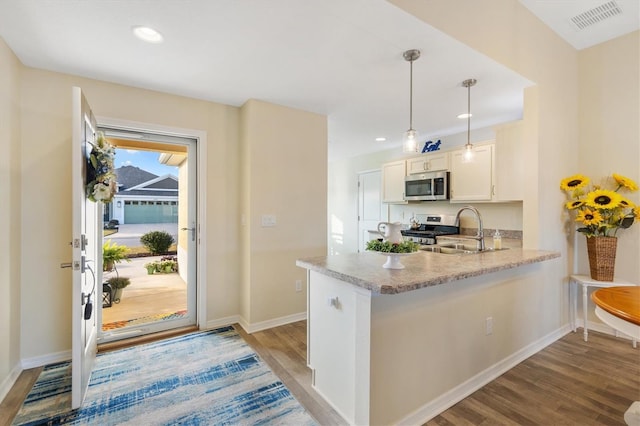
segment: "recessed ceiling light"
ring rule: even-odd
[[[456,117],[460,119],[465,119],[473,116],[473,114],[462,113],[464,114],[460,114]]]
[[[153,43],[160,43],[164,40],[163,36],[159,32],[152,28],[144,26],[134,26],[132,30],[135,36],[142,40],[146,42]]]
[[[385,137],[378,137],[374,140],[378,142],[382,142],[386,141],[386,138]]]

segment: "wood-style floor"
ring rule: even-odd
[[[492,382],[428,422],[428,425],[625,425],[623,417],[631,402],[640,399],[640,349],[633,349],[630,341],[590,331],[588,343],[582,340],[582,332],[569,334],[523,362]],[[297,399],[321,425],[341,425],[345,423],[311,387],[311,373],[306,366],[306,322],[302,321],[247,335],[238,325],[237,330],[279,377]],[[38,369],[24,371],[0,407],[0,425],[9,425],[39,373]]]

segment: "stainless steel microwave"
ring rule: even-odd
[[[445,200],[449,199],[449,172],[443,171],[438,172],[434,172],[410,175],[405,177],[405,184],[404,199],[408,201],[428,201]]]

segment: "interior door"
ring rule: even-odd
[[[97,351],[97,323],[95,311],[101,300],[101,278],[102,262],[98,254],[100,239],[102,204],[89,201],[85,195],[85,180],[86,160],[96,137],[96,121],[80,88],[74,86],[72,94],[72,178],[71,186],[72,204],[72,408],[76,409],[82,405],[88,386]]]
[[[381,190],[381,170],[366,172],[358,174],[358,227],[359,231],[358,240],[358,251],[364,251],[369,240],[369,230],[376,230],[379,222],[387,220],[387,212],[386,205],[382,203]]]

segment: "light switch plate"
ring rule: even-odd
[[[262,215],[261,220],[261,226],[264,227],[275,227],[276,225],[276,216],[274,215]]]

